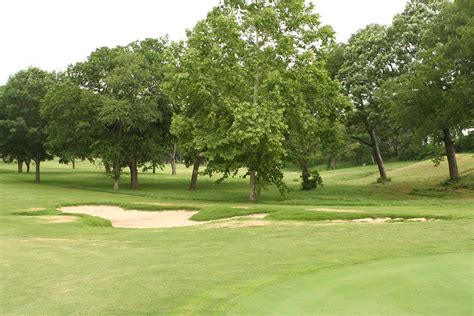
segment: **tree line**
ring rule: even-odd
[[[4,86],[0,86],[0,154],[5,161],[17,161],[19,172],[33,160],[36,168],[36,181],[40,182],[40,163],[55,156],[65,161],[87,159],[101,163],[113,180],[114,189],[119,189],[119,180],[124,168],[130,169],[131,189],[138,189],[138,169],[153,169],[175,159],[177,149],[188,166],[193,166],[190,190],[196,189],[198,174],[220,174],[220,181],[243,170],[249,179],[249,201],[255,201],[263,188],[275,184],[283,194],[286,190],[282,169],[291,162],[301,167],[303,189],[312,189],[322,182],[319,175],[309,169],[315,159],[325,157],[335,169],[336,160],[370,153],[371,158],[378,165],[381,183],[390,180],[384,166],[384,154],[398,158],[440,157],[446,154],[452,181],[460,178],[455,156],[456,144],[467,137],[461,132],[474,126],[473,63],[474,41],[473,8],[470,1],[410,0],[403,12],[395,16],[390,26],[370,25],[352,35],[347,43],[335,43],[332,27],[322,24],[313,4],[304,1],[226,0],[214,8],[188,32],[186,41],[171,41],[166,37],[137,41],[124,46],[98,48],[84,61],[71,65],[62,73],[50,73],[37,68],[29,68],[12,75]],[[444,152],[440,152],[440,144],[444,144]]]

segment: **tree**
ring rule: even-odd
[[[249,201],[256,201],[258,193],[265,186],[274,184],[284,192],[283,174],[281,170],[285,162],[287,153],[285,146],[288,127],[285,121],[285,115],[288,105],[285,101],[286,74],[293,66],[296,59],[303,54],[320,55],[322,50],[332,39],[332,31],[327,27],[321,26],[318,15],[313,12],[313,6],[302,1],[283,2],[265,1],[235,1],[224,2],[212,10],[205,21],[200,21],[188,39],[191,52],[196,58],[194,67],[203,68],[206,64],[209,70],[203,80],[193,85],[199,98],[206,99],[206,109],[203,124],[207,125],[204,131],[213,131],[205,135],[201,129],[197,129],[193,139],[197,147],[209,161],[205,172],[211,174],[222,171],[224,177],[237,174],[238,168],[247,168],[246,176],[250,178]]]
[[[387,36],[389,44],[389,65],[396,75],[401,75],[410,72],[413,65],[423,61],[419,53],[423,51],[422,40],[433,21],[447,2],[447,0],[410,0],[405,7],[404,11],[394,17],[391,25],[387,30]]]
[[[340,146],[340,127],[344,114],[351,109],[347,99],[342,96],[338,82],[332,79],[327,72],[325,64],[316,60],[307,59],[304,57],[299,59],[292,68],[286,81],[288,89],[285,93],[288,105],[285,115],[286,123],[288,127],[287,148],[289,158],[301,166],[303,183],[310,175],[309,165],[311,160],[325,152],[335,153],[335,144]]]
[[[391,76],[396,77],[411,72],[414,65],[422,62],[421,52],[423,51],[422,43],[422,39],[435,18],[447,2],[446,0],[411,0],[407,2],[404,11],[394,17],[392,23],[387,29],[388,53],[388,66],[392,72]],[[400,159],[417,159],[424,158],[436,152],[436,148],[425,142],[421,142],[416,137],[412,127],[404,126],[398,122],[385,101],[381,101],[383,105],[383,109],[387,111],[383,119],[379,123],[377,127],[378,136],[381,150],[385,156]],[[382,83],[380,90],[385,89]]]
[[[113,166],[114,188],[117,190],[122,167],[129,166],[131,178],[131,188],[135,190],[138,186],[138,166],[151,161],[155,162],[163,159],[164,153],[169,151],[169,128],[171,117],[171,109],[167,97],[161,90],[161,85],[167,65],[167,38],[157,40],[151,39],[132,43],[125,47],[101,48],[92,53],[86,62],[76,64],[68,70],[68,74],[73,81],[84,89],[88,90],[100,96],[101,100],[101,105],[93,124],[98,124],[106,129],[106,137],[96,142],[94,153]]]
[[[64,76],[54,87],[52,87],[48,92],[43,100],[41,110],[41,116],[46,123],[45,130],[47,137],[47,146],[50,152],[57,156],[67,159],[79,158],[80,159],[91,159],[97,156],[97,145],[100,140],[106,139],[107,136],[105,127],[100,124],[97,120],[99,112],[98,111],[102,106],[102,100],[99,95],[85,89],[82,89]]]
[[[41,162],[52,158],[45,148],[46,138],[44,129],[45,123],[41,118],[40,113],[41,101],[45,96],[47,92],[55,83],[55,76],[52,74],[37,68],[29,68],[12,75],[5,86],[2,97],[0,115],[0,151],[3,158],[10,157],[18,161],[20,170],[20,164],[24,161],[31,160],[35,162],[36,169],[35,174],[35,182],[40,183],[40,166]]]
[[[214,39],[208,21],[204,20],[197,23],[194,29],[187,31],[187,39],[186,47],[181,43],[174,43],[171,50],[173,58],[172,66],[166,76],[166,83],[164,87],[173,100],[174,112],[171,129],[172,134],[176,137],[186,165],[193,167],[189,189],[196,190],[200,165],[205,159],[204,155],[207,150],[207,143],[214,143],[211,139],[216,132],[217,122],[212,119],[216,114],[220,101],[219,97],[226,94],[226,88],[222,81],[223,70],[224,66],[231,67],[220,50],[213,47]]]
[[[377,126],[383,121],[386,116],[386,108],[375,98],[375,94],[382,84],[393,75],[393,69],[390,68],[386,27],[376,24],[372,24],[354,34],[349,40],[344,52],[344,62],[340,68],[338,76],[343,86],[345,91],[355,106],[355,111],[352,117],[352,124],[362,127],[369,136],[370,141],[358,138],[363,144],[370,145],[373,157],[378,167],[381,181],[388,180],[377,136]]]
[[[195,126],[190,122],[197,117],[187,117],[182,113],[174,116],[173,118],[171,130],[172,134],[176,136],[180,143],[180,149],[184,155],[184,161],[186,166],[194,165],[193,167],[190,184],[189,186],[189,190],[197,190],[197,181],[199,173],[199,168],[204,159],[201,152],[194,143],[194,138]]]
[[[386,88],[381,97],[391,101],[400,122],[404,125],[414,127],[420,139],[432,138],[434,140],[442,140],[445,146],[445,152],[448,161],[450,180],[456,180],[460,178],[456,159],[453,132],[474,126],[474,90],[473,86],[474,78],[474,68],[472,62],[474,53],[474,25],[473,12],[468,1],[458,0],[451,4],[446,5],[427,30],[422,42],[423,50],[420,54],[423,62],[413,65],[413,71],[387,83]]]

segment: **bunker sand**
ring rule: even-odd
[[[122,228],[163,228],[193,226],[207,224],[207,228],[242,227],[256,227],[267,226],[273,223],[264,219],[269,214],[253,214],[233,217],[209,221],[193,221],[190,217],[199,212],[195,211],[178,210],[176,211],[151,211],[125,210],[119,206],[101,205],[84,205],[80,206],[73,206],[63,207],[58,210],[71,214],[85,214],[99,217],[111,220],[112,226]],[[376,224],[387,223],[395,221],[404,221],[400,218],[391,219],[393,218],[364,218],[348,220],[331,220],[318,225],[328,225],[342,223],[363,223]],[[75,216],[43,216],[53,222],[66,222],[75,220]],[[413,218],[408,221],[417,221],[424,222],[429,221],[425,218]],[[283,224],[289,224],[285,221]],[[344,210],[350,212],[351,210]]]
[[[187,211],[183,210],[173,211],[149,211],[129,210],[125,211],[123,208],[115,206],[97,205],[85,205],[81,206],[75,206],[63,207],[58,210],[66,213],[83,214],[109,219],[114,227],[129,228],[154,228],[177,227],[199,225],[204,223],[190,220],[190,217],[197,213],[196,211]]]
[[[77,218],[76,216],[58,215],[59,216],[53,215],[55,216],[48,215],[44,215],[42,216],[36,216],[36,218],[38,218],[46,220],[51,223],[66,223],[75,221]]]

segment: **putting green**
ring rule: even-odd
[[[474,296],[474,253],[458,253],[380,260],[351,266],[323,269],[279,283],[260,288],[248,297],[236,299],[229,311],[230,314],[243,315],[249,314],[260,315],[372,315],[473,315]]]

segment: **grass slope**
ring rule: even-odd
[[[78,162],[76,170],[53,161],[44,163],[43,184],[34,184],[34,174],[16,174],[14,165],[0,164],[0,314],[46,314],[51,315],[76,314],[225,314],[255,311],[255,299],[261,296],[288,302],[285,309],[276,303],[275,308],[267,307],[273,300],[261,300],[268,312],[310,313],[313,309],[312,300],[328,300],[318,311],[322,313],[361,311],[377,313],[380,301],[396,313],[446,314],[440,304],[449,308],[450,314],[466,314],[466,306],[471,306],[473,293],[472,254],[474,203],[474,157],[468,154],[459,156],[459,167],[464,179],[455,185],[440,185],[447,177],[446,165],[434,168],[431,162],[387,164],[392,183],[376,184],[375,165],[321,172],[326,185],[316,191],[300,192],[297,171],[287,171],[284,176],[292,190],[288,196],[282,198],[274,188],[264,191],[259,204],[246,203],[248,182],[238,178],[216,185],[213,178],[199,178],[199,191],[187,192],[190,170],[180,166],[177,177],[170,175],[168,168],[156,174],[140,174],[140,190],[134,191],[127,188],[127,175],[122,182],[122,191],[113,192],[111,182],[96,166]],[[63,205],[101,203],[119,205],[129,209],[165,210],[173,208],[200,209],[196,219],[205,220],[257,213],[269,213],[275,220],[265,227],[213,228],[205,226],[165,229],[118,229],[101,219],[83,216],[71,223],[53,223],[31,215],[31,208],[44,208],[38,214],[57,215],[56,207]],[[358,210],[365,216],[389,215],[393,217],[414,216],[445,217],[450,219],[425,223],[403,222],[384,224],[323,224],[306,217],[351,216],[356,213],[311,212],[306,209],[317,207]],[[332,305],[343,302],[340,310],[331,309]],[[307,221],[288,224],[287,219]],[[282,288],[291,288],[285,294]]]

